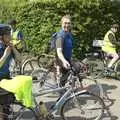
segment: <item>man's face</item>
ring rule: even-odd
[[[63,18],[62,21],[62,28],[65,32],[69,32],[71,28],[71,23],[70,19],[66,18]]]

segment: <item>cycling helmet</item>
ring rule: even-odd
[[[12,19],[8,21],[8,24],[11,25],[15,25],[17,23],[15,19]]]
[[[0,35],[3,35],[10,34],[11,28],[6,24],[0,24]]]

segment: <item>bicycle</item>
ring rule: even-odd
[[[81,66],[80,71],[79,69],[76,73],[75,71],[76,71],[72,66],[73,70],[72,69],[67,73],[65,79],[66,77],[66,82],[68,78],[69,80],[69,78],[73,79],[73,77],[76,82],[75,84],[81,88],[81,90],[84,89],[86,89],[96,95],[100,96],[101,98],[108,99],[107,93],[104,92],[106,91],[104,91],[102,86],[99,82],[99,80],[97,80],[97,77],[93,79],[94,78],[89,78],[91,77],[87,76],[87,67],[84,63],[80,62],[78,63],[82,65],[79,66]],[[32,76],[38,79],[32,82],[34,83],[38,82],[39,83],[39,87],[41,91],[52,89],[53,89],[59,88],[59,81],[57,82],[54,76],[54,73],[52,73],[48,70],[43,68],[40,68],[40,69],[33,71]]]
[[[109,56],[108,56],[101,50],[102,44],[102,40],[93,40],[93,45],[92,45],[94,50],[91,52],[86,54],[86,57],[83,59],[84,63],[88,65],[89,73],[89,75],[95,77],[95,76],[104,77],[109,76],[113,76],[113,73],[117,79],[119,79],[120,71],[120,59],[115,63],[113,67],[113,71],[109,72],[110,71],[107,71],[106,67],[107,69],[107,65],[110,59]]]
[[[33,71],[31,75],[34,77],[37,77],[37,81],[33,81],[33,83],[36,82],[40,82],[40,87],[42,87],[45,82],[46,86],[48,83],[48,87],[50,85],[52,89],[53,84],[52,86],[52,84],[50,80],[49,82],[50,79],[53,80],[56,85],[59,86],[59,81],[56,80],[56,63],[54,62],[57,62],[53,59],[49,65],[48,63],[47,69],[42,67],[41,67],[38,69]],[[74,66],[77,66],[79,65],[79,70],[77,70],[80,76],[85,76],[87,73],[87,68],[85,64],[81,62],[74,62],[72,60],[72,67],[74,63]],[[68,73],[66,76],[67,79],[68,75]],[[75,64],[77,63],[77,65]]]
[[[41,118],[40,111],[38,104],[39,104],[36,100],[35,98],[39,96],[47,94],[52,92],[56,92],[65,91],[65,92],[61,98],[56,101],[55,105],[52,105],[51,108],[46,115],[46,119],[48,120],[52,120],[53,118],[54,117],[50,114],[53,114],[57,111],[55,110],[60,110],[60,114],[63,120],[76,120],[80,119],[84,120],[91,120],[89,119],[95,120],[99,120],[101,119],[104,112],[105,105],[103,101],[100,97],[89,92],[85,90],[79,91],[78,86],[77,89],[74,85],[74,79],[69,79],[69,85],[61,88],[52,89],[48,91],[48,90],[41,92],[38,91],[38,92],[33,93],[35,106],[33,107],[35,108],[27,108],[28,109],[33,112],[34,116],[35,116],[36,120],[38,120]],[[24,106],[19,102],[14,100],[16,99],[11,94],[12,98],[8,103],[10,104],[11,114],[7,115],[3,113],[0,114],[7,116],[6,117],[10,118],[10,120],[22,120],[23,114],[26,108],[25,106]],[[12,108],[13,105],[17,105],[21,108],[16,111],[13,110],[16,110]],[[8,93],[6,94],[10,96],[10,93]],[[71,115],[71,113],[75,113]],[[70,111],[74,110],[73,111],[73,112]],[[43,119],[44,118],[40,119],[43,120]]]
[[[22,66],[21,73],[25,75],[31,75],[31,74],[33,71],[42,67],[43,68],[48,68],[49,64],[51,64],[52,60],[52,58],[54,58],[52,55],[42,54],[38,55],[36,57],[32,57],[28,59],[24,62]]]

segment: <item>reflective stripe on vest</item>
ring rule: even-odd
[[[16,31],[12,33],[12,40],[17,40],[17,36],[19,32],[17,29]]]
[[[17,30],[12,33],[12,42],[14,46],[15,45],[18,44],[17,46],[16,46],[18,49],[21,49],[22,48],[22,43],[20,43],[21,42],[21,40],[18,40],[17,36],[18,37],[18,33],[20,32]],[[19,44],[18,43],[19,43]]]

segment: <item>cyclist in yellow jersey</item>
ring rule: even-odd
[[[119,30],[119,25],[117,24],[113,24],[108,32],[105,34],[103,42],[102,50],[110,56],[112,56],[112,59],[108,65],[108,70],[111,70],[111,68],[113,65],[119,58],[120,57],[118,52],[117,51],[117,47],[119,44],[119,42],[117,40],[116,34]]]

